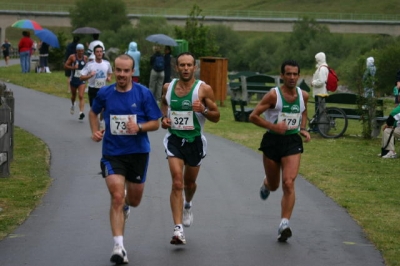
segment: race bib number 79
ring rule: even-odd
[[[299,127],[301,118],[300,113],[281,113],[283,112],[279,113],[278,120],[277,122],[279,123],[283,121],[288,126],[288,130],[291,130],[296,129]]]

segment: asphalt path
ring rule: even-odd
[[[344,209],[340,207],[318,189],[299,176],[296,181],[296,204],[291,221],[293,236],[286,244],[275,241],[280,220],[280,208],[281,190],[272,193],[267,201],[260,200],[258,193],[263,177],[263,168],[260,154],[230,141],[208,134],[208,152],[198,178],[198,188],[193,203],[194,224],[185,230],[187,246],[176,246],[169,244],[173,231],[173,225],[169,202],[171,180],[162,141],[165,131],[161,129],[149,134],[152,148],[147,180],[142,202],[139,207],[131,210],[131,215],[126,225],[124,242],[131,265],[155,266],[174,265],[204,266],[208,265],[227,266],[257,265],[302,266],[338,265],[343,266],[371,266],[384,265],[383,258],[371,242],[367,240],[363,231]],[[50,176],[54,181],[41,203],[17,229],[0,242],[0,266],[45,265],[67,266],[76,265],[95,266],[112,265],[109,261],[113,246],[108,215],[110,198],[103,179],[99,174],[100,169],[101,143],[96,143],[91,140],[88,120],[78,121],[78,114],[69,115],[70,100],[45,94],[29,89],[6,83],[7,87],[13,91],[15,99],[15,124],[42,139],[49,147],[51,154]]]

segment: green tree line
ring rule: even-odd
[[[100,38],[107,48],[112,47],[120,48],[120,52],[125,52],[131,40],[137,42],[142,55],[141,73],[145,74],[152,51],[153,44],[145,40],[146,36],[157,33],[163,33],[177,39],[184,39],[188,41],[190,51],[198,57],[205,56],[215,56],[228,58],[228,68],[230,72],[248,70],[269,74],[279,74],[279,67],[281,62],[286,59],[294,59],[298,61],[302,69],[302,73],[311,74],[315,71],[315,54],[322,51],[326,54],[328,64],[336,70],[340,79],[339,84],[347,86],[350,90],[355,92],[359,91],[363,72],[366,66],[365,61],[367,57],[374,56],[377,69],[375,80],[375,89],[378,95],[391,94],[395,81],[396,73],[400,68],[395,59],[400,57],[400,38],[386,35],[341,34],[331,33],[328,27],[318,23],[313,19],[305,17],[299,19],[294,25],[292,33],[256,33],[252,34],[234,31],[230,27],[223,25],[205,26],[201,8],[195,4],[187,17],[185,26],[180,27],[171,25],[162,17],[141,17],[137,25],[132,25],[127,17],[126,6],[123,0],[77,0],[74,8],[70,10],[72,28],[87,26],[99,28],[102,32]],[[90,42],[91,36],[83,35],[82,41]],[[360,62],[365,63],[360,68]]]

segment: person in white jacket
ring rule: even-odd
[[[326,57],[325,53],[321,52],[320,52],[315,55],[316,63],[316,70],[314,74],[313,73],[313,78],[311,84],[313,88],[313,97],[320,94],[328,94],[326,87],[326,84],[328,77],[329,72],[328,65],[326,62]]]

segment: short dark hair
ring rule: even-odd
[[[78,43],[80,41],[80,37],[78,36],[74,36],[73,39],[73,43]]]
[[[93,52],[98,48],[100,48],[104,51],[103,47],[101,45],[97,45],[93,48]]]
[[[124,59],[131,60],[132,62],[132,70],[133,70],[135,66],[135,62],[133,57],[127,54],[122,54],[118,56],[117,56],[115,60],[118,59]]]
[[[194,65],[196,65],[196,59],[194,55],[195,54],[193,54],[189,52],[183,52],[179,54],[176,58],[176,63],[178,64],[179,57],[186,55],[192,56],[194,61]]]
[[[99,34],[92,34],[92,36],[94,40],[98,40],[99,38]]]
[[[289,65],[289,66],[293,66],[298,68],[298,74],[300,74],[300,67],[298,63],[294,60],[286,60],[282,63],[281,68],[281,74],[284,74],[285,72],[285,67]]]

